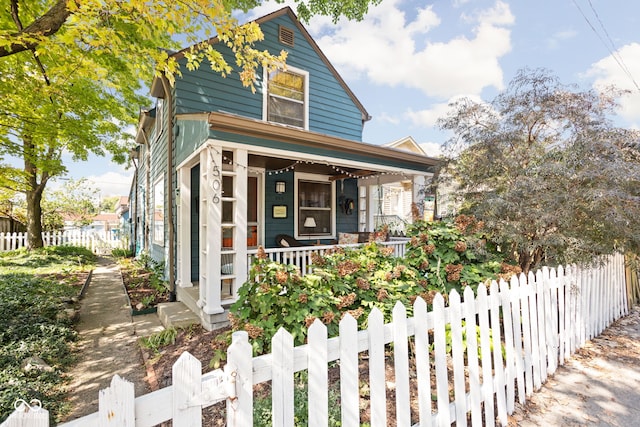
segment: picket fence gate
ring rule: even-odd
[[[89,249],[93,252],[103,254],[110,253],[112,249],[123,247],[123,241],[116,235],[109,232],[99,231],[88,231],[70,230],[72,231],[52,232],[42,232],[42,237],[44,246],[63,246],[68,245],[84,247]],[[14,233],[0,233],[0,252],[15,250],[27,246],[27,232]]]
[[[60,425],[64,427],[86,426],[153,426],[172,419],[173,427],[202,425],[202,408],[226,400],[226,426],[244,427],[253,425],[253,385],[271,381],[273,426],[294,426],[294,372],[306,370],[308,374],[308,425],[312,427],[327,426],[329,420],[328,381],[328,362],[339,360],[341,425],[347,427],[360,426],[360,381],[368,381],[370,426],[385,427],[390,420],[387,411],[389,380],[385,375],[386,351],[393,350],[395,417],[397,426],[450,426],[454,421],[457,426],[507,425],[507,415],[514,412],[516,400],[522,403],[586,341],[598,335],[615,320],[628,313],[623,257],[615,254],[600,266],[586,269],[573,266],[555,269],[544,268],[534,274],[515,276],[510,281],[478,286],[476,296],[468,286],[464,291],[464,302],[456,291],[449,293],[447,307],[441,294],[435,295],[430,312],[424,300],[418,297],[413,306],[413,317],[408,318],[405,307],[399,303],[393,309],[392,323],[383,324],[383,314],[376,308],[369,314],[367,330],[357,331],[357,321],[347,313],[340,322],[338,337],[328,339],[326,326],[316,319],[308,330],[308,344],[294,347],[292,336],[282,328],[272,339],[272,354],[253,357],[247,331],[233,333],[226,367],[202,375],[200,362],[187,352],[173,366],[173,385],[134,399],[133,385],[115,375],[110,387],[99,393],[99,412]],[[37,408],[28,412],[17,410],[1,427],[47,425],[24,422],[27,416],[43,416]],[[368,352],[368,378],[359,378],[359,355]],[[411,397],[417,400],[417,411],[412,411]],[[462,336],[478,338],[464,340]]]

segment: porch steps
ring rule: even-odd
[[[209,315],[202,312],[197,304],[199,293],[199,286],[193,286],[191,287],[179,287],[177,291],[177,297],[178,301],[185,305],[190,312],[197,320],[195,323],[201,324],[206,330],[215,330],[226,326],[229,324],[228,319],[228,313],[226,307],[223,313]]]
[[[185,328],[191,325],[200,323],[200,318],[183,303],[178,301],[179,302],[172,302],[162,303],[157,306],[157,313],[160,320],[164,327],[168,328],[172,327],[177,328]]]

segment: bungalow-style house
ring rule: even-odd
[[[133,237],[138,252],[147,251],[154,259],[166,262],[167,275],[173,295],[197,313],[206,328],[211,329],[226,321],[225,308],[237,298],[237,289],[246,281],[251,259],[260,245],[272,256],[295,249],[318,250],[323,244],[352,243],[356,232],[372,232],[375,226],[375,216],[380,208],[376,195],[379,185],[402,181],[417,202],[418,190],[432,174],[437,161],[424,155],[362,142],[363,126],[371,117],[288,6],[257,20],[266,38],[255,47],[275,53],[288,50],[287,69],[263,73],[258,80],[255,93],[244,87],[236,76],[221,77],[204,64],[197,70],[182,69],[182,74],[171,87],[165,78],[156,77],[151,84],[151,95],[157,99],[155,108],[141,112],[137,135],[137,166],[130,196]],[[223,45],[218,48],[231,64],[233,58]],[[184,63],[184,50],[173,54],[178,61]]]

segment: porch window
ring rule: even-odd
[[[297,206],[296,219],[296,230],[297,238],[303,239],[331,238],[335,237],[335,202],[335,187],[333,182],[328,181],[326,176],[323,181],[322,176],[306,174],[297,174],[296,187],[296,202]]]
[[[292,69],[290,66],[286,71],[280,70],[271,71],[266,74],[267,86],[267,90],[265,104],[265,117],[267,121],[285,124],[304,129],[307,129],[308,106],[308,72]]]

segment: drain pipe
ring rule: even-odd
[[[167,168],[168,172],[167,185],[167,191],[169,202],[167,206],[168,210],[167,214],[169,227],[168,232],[169,247],[168,256],[169,284],[169,301],[173,302],[176,301],[176,293],[175,274],[174,270],[175,262],[174,244],[175,234],[173,212],[173,164],[172,158],[174,133],[173,132],[173,103],[172,90],[166,77],[162,74],[161,80],[165,96],[165,103],[167,110]]]

